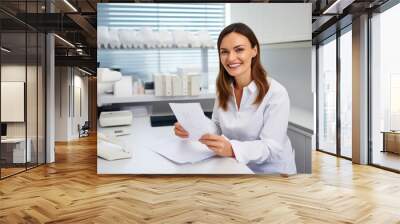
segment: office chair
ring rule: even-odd
[[[89,134],[90,124],[89,126],[89,121],[85,121],[85,122],[82,126],[81,128],[79,124],[78,126],[79,138],[82,137],[87,137]]]

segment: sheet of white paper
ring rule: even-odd
[[[178,121],[189,134],[188,140],[197,140],[203,135],[212,131],[211,120],[205,116],[200,104],[198,103],[169,103],[170,106],[174,114]]]
[[[156,144],[149,147],[151,150],[174,162],[179,164],[190,163],[195,163],[206,159],[211,157],[215,155],[213,151],[209,149],[203,144],[198,141],[184,140],[180,139],[177,137],[172,137],[170,138],[164,139]]]

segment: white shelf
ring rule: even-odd
[[[108,94],[100,95],[98,101],[99,101],[98,105],[114,104],[123,103],[147,103],[165,101],[172,101],[193,100],[215,99],[215,93],[203,93],[197,96],[166,96],[144,95],[135,95],[127,97],[117,97],[113,95]]]

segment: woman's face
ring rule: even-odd
[[[257,55],[257,50],[256,46],[252,49],[251,44],[247,37],[236,32],[232,32],[227,35],[222,39],[219,51],[220,51],[220,60],[222,64],[228,73],[235,78],[237,78],[240,76],[251,76],[251,64],[252,58]]]

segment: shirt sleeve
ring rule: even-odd
[[[214,105],[213,110],[211,121],[212,121],[211,124],[212,127],[211,134],[221,135],[221,131],[219,117],[219,104],[218,97],[216,97]]]
[[[236,158],[239,162],[247,164],[251,162],[253,163],[260,164],[268,160],[282,159],[284,153],[283,149],[287,136],[287,130],[290,106],[289,98],[285,89],[281,92],[277,92],[276,96],[271,96],[269,105],[265,109],[263,116],[264,122],[262,129],[260,133],[259,140],[249,141],[230,140]]]

